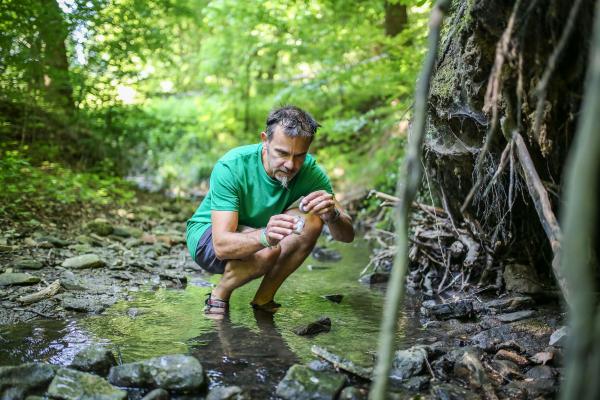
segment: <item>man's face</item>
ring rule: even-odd
[[[287,187],[289,182],[298,172],[303,164],[311,142],[311,138],[303,137],[289,137],[277,126],[270,140],[268,140],[265,132],[260,133],[263,142],[265,166],[268,174],[280,182],[282,186]]]

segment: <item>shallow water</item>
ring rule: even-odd
[[[314,359],[309,348],[316,344],[365,366],[372,365],[382,310],[383,294],[381,289],[360,285],[357,280],[360,272],[368,262],[369,250],[364,240],[354,244],[328,243],[326,247],[340,250],[343,260],[336,262],[321,262],[309,257],[296,273],[286,281],[275,299],[284,305],[275,315],[254,312],[248,304],[258,285],[258,280],[237,290],[231,300],[230,317],[223,321],[215,321],[204,318],[202,312],[204,296],[210,289],[205,279],[215,284],[218,277],[194,276],[185,290],[165,289],[133,293],[133,301],[118,303],[101,315],[64,321],[43,321],[0,327],[0,366],[33,361],[39,361],[68,366],[77,350],[92,344],[101,344],[111,348],[123,363],[166,354],[183,353],[196,355],[207,370],[212,386],[237,384],[256,396],[265,397],[272,394],[277,383],[291,364]],[[397,345],[410,345],[419,333],[416,318],[412,314],[413,307],[408,304],[398,322]],[[291,331],[296,327],[316,320],[321,316],[329,316],[332,322],[332,331],[311,338],[298,336]],[[322,294],[344,294],[342,302],[337,304],[322,298]],[[308,265],[319,267],[309,270]]]

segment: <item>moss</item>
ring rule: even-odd
[[[450,62],[442,65],[436,72],[431,83],[431,96],[445,102],[453,98],[458,84],[458,71],[453,62]]]

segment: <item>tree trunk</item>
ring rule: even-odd
[[[40,37],[43,43],[42,62],[43,62],[45,94],[48,102],[71,114],[74,110],[73,90],[70,82],[68,57],[65,43],[68,37],[68,30],[61,10],[56,0],[41,0],[39,24],[39,29]]]
[[[397,2],[392,4],[385,0],[385,32],[386,36],[394,37],[400,33],[406,26],[408,22],[407,10],[406,6]]]

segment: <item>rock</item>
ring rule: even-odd
[[[127,392],[113,386],[97,375],[64,368],[57,372],[48,389],[48,395],[55,398],[68,400],[92,399],[97,400],[119,400],[127,398]]]
[[[542,292],[542,288],[534,268],[528,265],[516,264],[510,264],[505,267],[503,275],[505,283],[506,290],[509,291],[526,294],[536,294]]]
[[[334,399],[343,386],[346,378],[343,375],[331,372],[320,372],[314,371],[303,365],[296,364],[289,368],[283,380],[277,385],[276,394],[283,399],[303,400],[330,399]]]
[[[315,246],[311,254],[313,258],[319,261],[323,262],[340,261],[342,258],[341,254],[337,251],[332,249],[328,249],[323,247]]]
[[[421,309],[422,314],[428,317],[433,317],[437,319],[445,320],[453,318],[460,319],[464,319],[472,317],[473,313],[473,301],[471,300],[466,299],[448,303],[437,304],[434,299],[422,302]]]
[[[23,269],[34,270],[38,270],[43,268],[43,263],[37,260],[30,259],[26,258],[18,258],[20,259],[16,259],[12,264],[12,268],[20,270]]]
[[[526,296],[516,296],[510,298],[502,299],[498,299],[494,300],[484,303],[483,308],[486,309],[490,309],[499,312],[510,312],[525,308],[530,307],[534,304],[533,298]]]
[[[141,239],[135,238],[130,238],[125,241],[125,247],[129,249],[133,248],[134,247],[138,247],[145,243]]]
[[[0,286],[21,285],[28,285],[35,284],[40,282],[40,278],[26,273],[5,272],[5,273],[0,274]]]
[[[101,267],[105,265],[104,261],[102,261],[98,255],[94,254],[85,254],[83,255],[77,256],[69,258],[63,261],[62,266],[66,268],[78,269],[91,268],[96,268]]]
[[[90,346],[80,351],[75,355],[70,367],[82,371],[96,373],[103,376],[107,375],[111,367],[117,364],[114,354],[110,350],[100,347]]]
[[[51,235],[43,235],[36,237],[36,241],[40,247],[53,247],[62,248],[67,246],[71,243],[69,241],[61,239]],[[43,246],[43,244],[47,244],[50,246]]]
[[[490,364],[493,370],[497,373],[504,379],[510,379],[516,377],[520,378],[522,376],[520,368],[514,362],[507,360],[502,360],[492,360]]]
[[[321,358],[327,361],[333,365],[335,369],[339,370],[343,370],[352,374],[360,377],[366,380],[371,380],[373,371],[372,372],[372,367],[364,367],[359,365],[348,359],[342,357],[330,352],[326,349],[319,346],[313,345],[311,348],[311,352]]]
[[[320,296],[323,298],[332,302],[340,304],[344,296],[341,294],[328,294],[330,295],[326,295]]]
[[[401,385],[404,388],[412,392],[417,392],[425,390],[428,386],[431,378],[428,376],[421,375],[419,376],[415,376],[408,379],[402,382]]]
[[[313,360],[307,364],[307,367],[315,371],[333,371],[332,365],[324,360],[316,359],[317,360]]]
[[[420,374],[424,369],[428,353],[425,346],[418,345],[405,350],[396,351],[392,364],[391,377],[401,381]]]
[[[322,317],[315,321],[310,323],[306,325],[298,327],[293,330],[294,333],[301,336],[314,336],[320,333],[327,332],[331,331],[331,321],[329,317]]]
[[[502,359],[511,361],[517,364],[518,365],[523,366],[529,364],[529,361],[524,357],[514,352],[509,351],[504,349],[500,349],[496,354],[495,357],[498,359]]]
[[[550,337],[549,344],[551,346],[564,347],[566,343],[566,341],[568,334],[569,329],[568,326],[562,326],[562,327],[553,332]]]
[[[99,314],[107,308],[115,303],[117,300],[114,296],[106,294],[107,295],[92,295],[86,293],[82,294],[67,294],[61,297],[63,308],[67,310],[73,310],[73,311],[90,313]]]
[[[526,377],[536,380],[541,380],[545,379],[554,382],[555,376],[554,370],[548,366],[540,365],[541,366],[536,366],[532,368],[526,372]]]
[[[72,271],[67,270],[62,273],[60,278],[61,284],[65,289],[70,290],[75,290],[80,291],[89,290],[89,288],[84,280],[77,277],[75,275]]]
[[[160,388],[158,388],[151,391],[145,395],[142,399],[143,400],[169,400],[170,396],[167,390]]]
[[[454,384],[448,383],[438,383],[440,384],[433,385],[430,392],[432,399],[447,400],[479,400],[480,396],[475,393]]]
[[[513,322],[521,320],[527,318],[531,317],[534,313],[534,311],[532,310],[522,310],[524,311],[520,311],[509,313],[497,315],[496,318],[502,322]]]
[[[158,388],[162,388],[170,391],[183,392],[196,392],[206,384],[203,367],[195,357],[177,354],[179,355],[168,355],[137,362],[120,365],[111,368],[108,379],[112,384],[123,387]]]
[[[71,247],[68,247],[77,253],[83,254],[90,253],[94,251],[92,247],[88,244],[77,244],[73,245],[69,246]]]
[[[104,245],[103,240],[99,240],[98,238],[85,235],[78,235],[76,238],[77,241],[82,244],[86,244],[91,246],[100,247]]]
[[[96,234],[100,236],[107,236],[113,233],[114,227],[105,219],[101,218],[97,218],[86,225],[86,227],[89,231]]]
[[[473,348],[465,348],[461,356],[457,357],[454,366],[454,371],[455,375],[466,380],[472,388],[481,388],[485,385],[489,384],[489,380],[481,363],[480,359],[482,355],[480,350]]]
[[[384,283],[388,281],[390,276],[389,274],[374,272],[375,273],[370,273],[363,275],[359,278],[359,282],[365,284],[369,284],[369,285],[373,284]]]
[[[55,367],[46,364],[38,363],[29,363],[16,366],[6,366],[0,367],[0,398],[5,399],[23,399],[27,394],[44,390],[55,376]]]
[[[545,365],[547,362],[551,361],[554,357],[554,352],[549,352],[543,351],[545,352],[539,352],[533,355],[530,359],[532,362]]]
[[[360,388],[353,386],[348,386],[343,389],[338,397],[338,400],[368,400],[368,390],[364,388]]]
[[[120,225],[122,226],[117,226],[113,228],[112,234],[119,237],[126,238],[131,238],[129,237],[137,238],[141,238],[144,233],[141,229],[133,227],[128,226],[124,226]]]
[[[330,269],[332,267],[327,266],[323,266],[319,265],[308,264],[306,267],[309,271],[313,271],[326,270]]]
[[[249,399],[249,397],[245,396],[242,389],[237,386],[229,386],[227,387],[219,386],[210,390],[205,400],[240,400]]]
[[[16,247],[12,247],[14,246],[4,244],[0,244],[0,253],[5,253],[12,252],[15,248]]]

